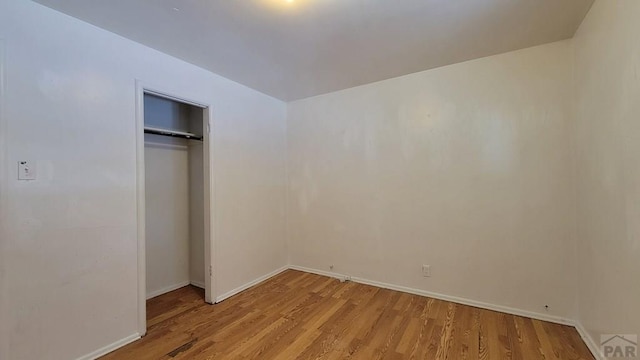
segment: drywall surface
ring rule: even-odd
[[[203,143],[195,140],[191,141],[149,134],[145,134],[146,260],[146,285],[147,297],[157,296],[192,282],[204,287],[204,204]],[[194,133],[198,135],[203,135],[203,110],[197,107],[150,95],[144,95],[144,110],[145,125]]]
[[[198,141],[188,141],[189,152],[188,156],[189,168],[189,227],[189,282],[198,286],[204,286],[205,277],[204,234],[204,187],[203,180],[204,176],[203,171],[203,143]]]
[[[191,220],[190,205],[189,149],[187,140],[170,138],[148,134],[145,137],[145,171],[146,273],[146,287],[147,297],[160,294],[190,282],[190,224]]]
[[[3,38],[0,38],[0,324],[6,324],[9,316],[5,296],[7,289],[7,277],[6,262],[2,260],[2,256],[5,252],[6,239],[1,235],[5,233],[6,221],[5,217],[6,209],[7,188],[6,165],[6,123],[4,115],[4,61],[5,43]],[[0,358],[4,359],[8,358],[8,329],[4,326],[0,325]],[[4,4],[0,1],[0,13],[6,10]]]
[[[631,0],[596,1],[574,39],[576,66],[575,72],[577,103],[576,121],[578,174],[578,208],[579,320],[597,345],[601,334],[640,334],[640,319],[638,275],[640,271],[640,132],[640,24],[640,2]]]
[[[2,299],[2,358],[14,360],[31,359],[72,359],[80,357],[137,333],[136,158],[136,79],[187,98],[211,102],[214,119],[212,161],[215,172],[215,278],[217,293],[224,293],[285,265],[285,104],[279,101],[186,63],[29,1],[19,0],[0,0],[0,37],[5,40],[6,90],[3,109],[7,166],[2,168],[2,248],[1,261],[3,270]],[[37,165],[37,181],[17,182],[17,162],[26,159]]]
[[[571,44],[565,41],[462,63],[290,103],[288,107],[288,230],[291,264],[328,271],[333,264],[336,273],[565,318],[575,317],[575,199],[571,136]],[[422,277],[422,264],[431,265],[432,277]]]

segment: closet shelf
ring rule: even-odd
[[[178,131],[153,127],[145,126],[144,129],[144,133],[154,134],[158,135],[176,137],[194,140],[202,141],[204,137],[191,133]]]

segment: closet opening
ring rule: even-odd
[[[209,106],[185,100],[139,87],[137,124],[138,128],[138,199],[139,287],[138,291],[139,305],[139,331],[141,335],[146,334],[146,300],[175,291],[170,297],[181,292],[200,294],[205,302],[211,303],[213,298],[210,232],[211,206],[211,183],[209,155]]]

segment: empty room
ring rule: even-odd
[[[640,303],[640,0],[0,0],[0,360],[310,359],[543,360],[639,359]]]

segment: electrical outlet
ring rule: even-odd
[[[34,162],[26,161],[19,161],[18,164],[18,180],[36,180],[35,164]]]
[[[422,272],[424,277],[430,277],[431,275],[431,269],[430,265],[423,265],[422,268]]]
[[[329,266],[330,270],[333,270],[334,269],[334,265],[332,264]]]

